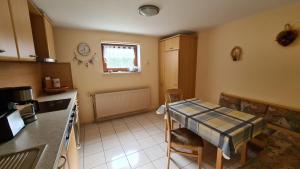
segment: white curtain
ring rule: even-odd
[[[130,69],[134,67],[135,52],[133,47],[114,46],[110,45],[105,45],[103,46],[104,54],[104,59],[107,66],[107,68],[128,68]]]

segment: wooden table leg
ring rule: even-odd
[[[222,149],[218,148],[217,151],[216,165],[216,169],[222,169],[223,167],[223,153]]]
[[[245,143],[241,146],[241,156],[240,163],[242,166],[246,164],[247,158],[247,142]]]

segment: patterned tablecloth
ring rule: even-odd
[[[264,123],[262,118],[246,113],[234,110],[214,104],[208,102],[204,102],[194,98],[194,99],[183,100],[169,104],[169,108],[171,117],[192,131],[200,136],[205,140],[223,150],[223,157],[230,160],[230,155],[234,152],[244,143],[250,140],[261,132],[264,127]],[[157,111],[158,114],[164,114],[166,110],[163,104]]]

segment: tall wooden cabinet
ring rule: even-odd
[[[184,35],[180,34],[172,37],[160,40],[159,51],[160,73],[159,96],[160,104],[163,104],[165,99],[164,96],[166,90],[169,89],[180,88],[183,92],[183,98],[191,98],[195,96],[195,85],[196,73],[197,51],[197,35]]]

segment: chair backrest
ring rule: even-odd
[[[168,89],[167,91],[166,89],[165,98],[165,102],[168,103],[177,102],[175,101],[183,100],[183,94],[181,90],[179,89]]]

